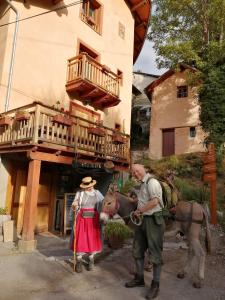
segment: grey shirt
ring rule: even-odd
[[[145,215],[151,215],[156,212],[160,211],[164,206],[163,204],[162,193],[162,189],[160,184],[158,180],[154,178],[151,178],[154,176],[148,173],[147,173],[143,179],[142,182],[140,190],[138,193],[138,209],[142,208],[145,205],[151,200],[155,198],[159,198],[160,204],[158,203],[154,208],[147,211],[142,214]]]

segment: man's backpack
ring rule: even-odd
[[[175,204],[173,203],[175,200],[175,192],[173,196],[173,193],[172,188],[164,181],[160,180],[153,176],[152,176],[148,178],[145,184],[148,185],[149,181],[153,178],[154,178],[160,183],[162,190],[162,196],[164,207],[162,207],[162,213],[164,218],[170,218],[171,216],[169,209],[173,207],[176,203]],[[147,190],[148,192],[148,189]]]

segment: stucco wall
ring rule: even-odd
[[[200,126],[199,115],[199,108],[197,93],[197,89],[195,88],[188,87],[188,97],[182,98],[177,98],[177,86],[187,85],[186,80],[186,71],[174,74],[165,80],[155,88],[152,97],[151,123],[150,124],[150,148],[149,153],[150,157],[158,159],[162,157],[162,129],[175,128],[175,154],[189,153],[190,152],[204,151],[203,140],[204,134]],[[196,127],[196,137],[192,138],[189,136],[190,127]]]
[[[100,54],[100,63],[107,65],[113,71],[117,74],[117,68],[123,72],[123,85],[120,89],[120,93],[121,103],[115,108],[106,109],[103,114],[104,124],[107,126],[114,127],[115,121],[122,124],[128,134],[130,130],[130,121],[132,78],[133,54],[134,22],[132,15],[124,0],[102,0],[103,10],[103,14],[102,35],[97,33],[80,19],[79,15],[81,4],[73,6],[57,12],[53,12],[45,15],[21,22],[19,24],[18,40],[13,78],[13,84],[10,102],[9,109],[17,107],[38,100],[50,105],[60,101],[67,110],[69,106],[69,98],[65,89],[67,69],[67,59],[77,55],[77,45],[78,39],[84,42]],[[20,17],[23,18],[41,13],[58,6],[70,3],[72,1],[67,0],[59,2],[57,6],[50,5],[51,2],[31,0],[23,5],[23,1],[12,1],[20,13]],[[8,62],[4,66],[0,92],[0,99],[4,99],[6,94],[6,89],[8,74],[12,37],[13,39],[14,26],[9,26],[8,38],[7,43],[8,50],[1,49],[5,57],[5,62]],[[125,39],[121,38],[118,33],[119,21],[125,26]],[[15,17],[11,11],[10,17],[10,21],[13,21]],[[0,103],[0,111],[3,111],[3,100]]]

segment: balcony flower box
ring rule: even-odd
[[[70,118],[65,116],[61,114],[56,115],[54,116],[52,121],[55,123],[56,123],[67,126],[71,126],[73,122],[72,121]]]
[[[102,137],[106,136],[104,135],[106,134],[104,129],[103,128],[95,127],[89,127],[88,130],[88,134],[92,134],[96,136]]]
[[[125,144],[127,142],[127,138],[118,133],[114,133],[112,136],[112,142],[115,144]]]
[[[9,126],[10,125],[12,120],[11,119],[11,118],[7,116],[3,116],[1,117],[0,118],[0,126]]]
[[[27,111],[17,111],[15,116],[15,120],[18,121],[26,121],[30,119],[30,113]]]

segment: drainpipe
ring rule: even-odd
[[[15,55],[17,39],[18,27],[19,23],[18,22],[19,18],[19,14],[16,8],[12,4],[10,0],[6,0],[6,1],[15,13],[16,14],[16,18],[15,29],[13,39],[13,45],[11,57],[10,67],[8,79],[7,92],[5,103],[5,112],[7,112],[9,107],[9,102],[11,90],[12,84],[13,67],[14,65]]]

